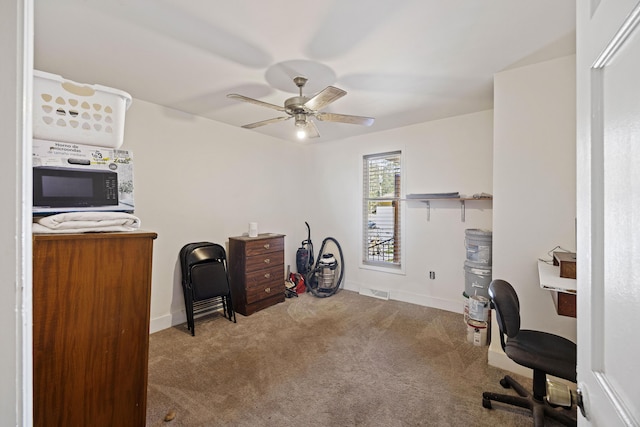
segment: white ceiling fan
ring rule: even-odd
[[[308,79],[304,77],[299,76],[292,79],[299,89],[299,96],[288,98],[284,103],[284,107],[237,94],[228,94],[227,97],[269,108],[286,113],[288,115],[244,125],[241,127],[251,129],[269,124],[287,120],[294,118],[299,138],[315,138],[320,136],[315,124],[310,118],[314,117],[320,121],[344,123],[371,126],[375,119],[367,117],[321,112],[319,111],[346,94],[344,90],[331,86],[327,87],[310,98],[303,96],[302,90]]]

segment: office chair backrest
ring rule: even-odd
[[[489,284],[488,292],[496,312],[496,316],[499,328],[501,332],[501,340],[503,339],[502,335],[506,335],[511,338],[515,337],[519,333],[520,325],[519,300],[517,294],[510,283],[504,280],[496,279]]]

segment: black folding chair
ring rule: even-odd
[[[230,289],[225,250],[221,245],[209,242],[187,243],[180,251],[180,256],[182,275],[182,281],[188,329],[195,336],[194,315],[202,315],[218,310],[222,307],[224,316],[235,323],[236,318]]]

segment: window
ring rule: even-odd
[[[401,224],[400,207],[401,185],[401,151],[363,156],[363,264],[397,268],[401,268]]]

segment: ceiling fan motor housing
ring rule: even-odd
[[[311,111],[303,105],[310,99],[304,96],[296,96],[286,100],[284,106],[287,113],[294,115],[300,113],[311,113]]]

